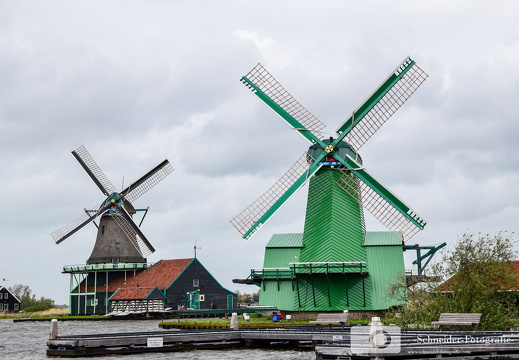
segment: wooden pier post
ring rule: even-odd
[[[383,334],[382,325],[380,317],[372,317],[372,319],[369,336],[369,341],[371,345],[376,349],[380,348],[384,344],[385,340]],[[369,359],[374,360],[384,360],[384,357],[378,356],[373,356]]]
[[[238,330],[238,320],[237,313],[232,313],[230,324],[230,328],[233,330]]]
[[[50,330],[49,339],[52,340],[56,339],[58,335],[58,324],[57,319],[52,319],[50,325]]]

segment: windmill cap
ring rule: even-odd
[[[328,157],[333,157],[333,153],[336,153],[343,158],[347,155],[354,159],[362,166],[362,158],[353,150],[349,144],[344,141],[340,141],[335,147],[332,154]],[[325,150],[318,144],[314,144],[309,147],[308,154],[314,159],[321,155]],[[325,145],[329,145],[333,143],[334,139],[330,138],[328,139],[323,139],[322,141]],[[330,159],[323,161],[326,163]]]

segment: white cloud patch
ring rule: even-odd
[[[294,63],[298,57],[298,50],[289,44],[285,43],[280,43],[269,36],[263,37],[263,38],[258,35],[256,31],[238,29],[233,32],[240,40],[250,41],[255,45],[261,56],[266,62],[272,69],[282,69]]]
[[[247,243],[228,221],[271,186],[310,145],[239,83],[239,79],[260,61],[287,90],[333,131],[408,54],[431,76],[413,96],[360,151],[369,172],[430,222],[413,241],[428,244],[454,241],[463,231],[517,231],[518,200],[515,189],[519,176],[519,149],[517,145],[519,109],[516,99],[519,88],[519,30],[516,19],[519,4],[513,0],[490,3],[440,1],[417,7],[410,0],[391,4],[378,0],[370,3],[291,1],[229,1],[225,4],[205,2],[122,1],[80,3],[51,0],[43,2],[19,1],[0,2],[0,162],[4,173],[0,178],[0,196],[7,209],[0,221],[0,242],[7,253],[0,265],[0,277],[30,286],[38,296],[52,297],[60,303],[68,302],[68,277],[60,273],[62,265],[82,263],[88,258],[95,239],[95,226],[85,228],[57,247],[49,234],[82,214],[83,208],[99,203],[104,197],[69,152],[84,144],[116,188],[132,181],[167,157],[176,171],[137,201],[135,206],[151,208],[141,228],[158,250],[149,259],[191,257],[194,241],[202,248],[198,257],[227,289],[238,289],[231,279],[248,276],[250,268],[262,266],[263,247],[273,233],[302,231],[307,189],[302,189]]]

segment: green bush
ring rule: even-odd
[[[467,233],[460,237],[454,247],[446,248],[442,253],[441,257],[432,267],[430,281],[417,284],[407,284],[404,279],[400,284],[395,284],[393,294],[398,293],[398,289],[406,288],[408,301],[406,305],[389,311],[387,315],[389,321],[404,328],[411,327],[430,327],[432,321],[437,321],[441,313],[481,313],[482,315],[478,330],[492,330],[501,331],[510,329],[512,319],[517,316],[516,311],[517,296],[515,291],[518,287],[518,279],[514,272],[513,262],[518,257],[515,248],[515,242],[510,234],[500,233],[494,236]]]
[[[24,309],[24,312],[37,312],[44,311],[50,308],[44,305],[33,305],[35,306],[31,306]]]

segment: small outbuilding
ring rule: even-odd
[[[0,312],[12,312],[16,313],[20,311],[21,305],[20,306],[21,303],[19,299],[9,291],[6,287],[2,286],[0,286]]]

